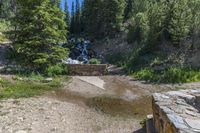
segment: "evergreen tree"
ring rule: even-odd
[[[189,6],[191,10],[191,16],[192,14],[191,19],[191,24],[190,26],[192,34],[198,34],[198,33],[200,30],[200,0],[190,0],[190,2],[188,2]]]
[[[80,13],[81,11],[80,18],[80,32],[84,32],[85,27],[84,22],[83,15],[83,11],[84,3],[82,2],[81,9]]]
[[[17,8],[16,15],[12,22],[12,23],[16,28],[13,34],[15,34],[14,47],[17,53],[21,57],[21,61],[23,61],[24,65],[29,66],[38,70],[43,71],[51,65],[55,65],[58,60],[65,58],[67,54],[67,50],[59,46],[59,43],[66,42],[66,26],[64,21],[64,15],[60,9],[55,3],[50,0],[25,0],[27,1],[21,0],[16,0]]]
[[[165,9],[166,6],[165,3],[162,2],[166,0],[161,0],[158,2],[149,2],[148,5],[149,6],[146,12],[148,17],[149,27],[150,28],[149,30],[148,37],[147,35],[148,41],[147,39],[149,46],[147,47],[151,50],[155,48],[156,48],[157,44],[161,43],[162,39],[161,38],[165,29],[164,26],[166,18],[166,14]]]
[[[135,15],[140,12],[140,13],[145,12],[148,10],[149,4],[151,2],[156,1],[154,0],[134,0],[132,5],[132,9],[131,14],[133,17],[137,16]]]
[[[131,0],[126,0],[126,4],[124,12],[124,21],[125,21],[131,17],[131,13],[133,8],[133,1]]]
[[[124,4],[124,0],[86,0],[84,1],[83,10],[83,19],[85,27],[86,32],[91,35],[93,35],[96,37],[101,38],[107,36],[111,36],[115,34],[116,31],[117,33],[120,29],[123,19]]]
[[[75,15],[75,25],[74,30],[76,34],[79,34],[81,30],[81,26],[80,23],[81,25],[80,21],[81,13],[79,0],[76,0],[76,4]]]
[[[171,38],[174,44],[178,45],[181,40],[186,37],[190,30],[190,25],[189,27],[191,20],[191,11],[187,4],[189,4],[187,0],[173,0],[175,1],[170,1],[167,3],[171,5],[172,9],[168,9],[173,11],[169,12],[171,13],[171,19],[167,21],[171,22],[169,24],[169,28],[168,30],[171,36]]]
[[[100,11],[102,6],[100,5],[102,5],[102,1],[100,0],[84,0],[83,7],[83,14],[82,14],[84,26],[85,26],[85,32],[95,37],[99,36],[99,32],[100,28],[101,18],[104,16],[101,16]]]
[[[114,35],[115,34],[119,31],[121,26],[122,26],[123,18],[124,4],[125,6],[124,0],[104,0],[103,3],[103,10],[101,12],[101,16],[103,17],[103,21],[101,29],[102,28],[103,28],[104,36]]]
[[[69,13],[67,0],[65,0],[65,12],[64,10],[65,14],[65,21],[67,26],[69,26],[70,22],[70,14]]]
[[[4,1],[0,0],[0,14],[4,13],[3,12],[3,2]]]
[[[14,1],[12,0],[0,0],[0,18],[8,19],[12,17],[13,16],[14,6]]]
[[[70,28],[70,33],[74,34],[75,24],[75,8],[74,10],[75,6],[74,8],[74,2],[72,2],[71,15]]]

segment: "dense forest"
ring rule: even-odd
[[[187,63],[183,64],[174,62],[158,70],[151,66],[161,65],[168,61],[169,62],[168,56],[162,54],[163,52],[162,44],[167,44],[177,50],[174,51],[184,50],[182,49],[186,47],[188,49],[183,51],[194,50],[198,41],[200,29],[200,0],[130,0],[84,0],[82,4],[79,0],[72,3],[71,11],[68,11],[68,5],[67,0],[65,2],[65,8],[63,11],[60,7],[60,0],[54,0],[0,0],[0,29],[3,34],[0,37],[0,41],[3,40],[8,39],[12,41],[13,51],[10,53],[12,57],[17,57],[17,60],[21,65],[42,73],[50,71],[53,69],[58,69],[63,66],[60,60],[66,57],[69,53],[69,49],[60,45],[61,44],[69,45],[68,39],[72,37],[86,37],[93,40],[100,40],[106,38],[118,38],[121,33],[125,34],[128,44],[134,46],[131,53],[124,53],[123,58],[118,60],[123,60],[116,65],[124,67],[129,73],[134,75],[139,78],[156,81],[159,79],[159,75],[163,75],[163,80],[172,73],[176,73],[174,79],[180,79],[180,82],[187,82],[183,75],[193,81],[199,80],[200,78],[198,68]],[[146,55],[153,58],[147,61],[143,59]],[[175,61],[175,57],[170,59]],[[164,56],[166,58],[160,58]]]

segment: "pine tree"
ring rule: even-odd
[[[123,18],[124,4],[125,6],[124,0],[104,0],[103,3],[103,10],[100,12],[102,12],[103,20],[104,23],[102,25],[104,26],[102,26],[104,30],[105,35],[107,36],[117,34],[115,33],[119,31],[121,26],[122,26]]]
[[[13,0],[0,0],[0,18],[8,19],[12,17],[13,16],[14,2]]]
[[[191,26],[190,24],[192,34],[195,33],[193,34],[198,34],[200,27],[200,0],[190,0],[190,2],[188,2],[189,6],[191,10],[191,16],[192,14],[191,22]]]
[[[3,2],[4,1],[0,0],[0,14],[2,14],[3,10]]]
[[[75,24],[75,8],[74,10],[75,6],[74,8],[74,2],[72,2],[71,15],[70,28],[70,33],[74,34]]]
[[[86,0],[84,1],[83,10],[83,17],[85,28],[87,33],[96,37],[101,38],[107,36],[111,36],[113,35],[120,30],[121,25],[123,20],[124,4],[124,0],[91,0]]]
[[[76,34],[79,34],[81,30],[80,19],[81,15],[80,6],[79,0],[76,0],[76,4],[75,13],[75,29],[74,29]]]
[[[11,23],[17,28],[11,33],[15,34],[14,47],[17,53],[24,65],[29,66],[38,70],[43,71],[51,65],[55,65],[58,60],[65,58],[67,54],[67,50],[59,46],[59,43],[62,43],[66,41],[66,26],[64,21],[64,15],[60,9],[55,3],[50,0],[25,0],[27,1],[21,0],[16,0],[17,8],[16,16]]]
[[[162,40],[161,38],[163,35],[163,33],[165,29],[166,12],[165,11],[166,6],[165,4],[165,0],[161,0],[157,2],[149,2],[148,4],[148,8],[146,12],[148,17],[149,25],[149,33],[147,37],[148,39],[149,49],[151,50],[155,48],[156,48],[157,45],[158,47],[159,42],[160,44]]]
[[[124,12],[124,21],[125,21],[131,17],[131,12],[133,8],[133,1],[131,0],[126,0],[126,4]]]
[[[189,27],[192,15],[191,17],[191,11],[189,7],[188,6],[188,1],[186,0],[174,0],[173,2],[169,1],[169,3],[167,3],[172,5],[170,10],[171,16],[171,20],[167,20],[169,21],[169,27],[168,29],[172,40],[175,45],[179,45],[180,41],[186,37],[190,30],[190,25]]]
[[[85,27],[84,22],[83,15],[83,11],[84,3],[82,1],[81,9],[80,22],[80,31],[81,33],[84,32]]]
[[[148,6],[149,2],[155,2],[155,0],[134,0],[132,6],[132,8],[131,15],[134,16],[138,13],[140,12],[141,13],[146,12],[148,10],[149,4]]]
[[[70,20],[70,14],[69,13],[67,0],[65,0],[65,12],[64,10],[65,14],[65,21],[67,26],[69,26]]]
[[[82,17],[85,28],[85,32],[92,36],[97,37],[99,36],[100,32],[99,33],[101,22],[102,20],[100,19],[104,16],[101,16],[100,10],[102,10],[101,5],[102,7],[102,0],[84,0],[83,6]]]

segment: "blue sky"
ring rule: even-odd
[[[69,11],[71,11],[72,3],[74,1],[75,3],[75,0],[71,0],[67,0],[69,8]],[[64,6],[65,0],[61,0],[61,6],[63,10],[64,8]],[[79,0],[81,2],[84,0]]]

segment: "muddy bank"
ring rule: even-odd
[[[151,102],[152,101],[151,96],[152,93],[157,92],[171,90],[167,86],[152,85],[140,83],[141,84],[135,82],[139,82],[125,76],[113,76],[91,77],[81,77],[75,76],[77,77],[73,77],[69,84],[66,84],[65,89],[50,93],[45,96],[52,98],[62,101],[70,102],[76,104],[85,108],[94,110],[101,113],[115,117],[132,118],[140,120],[144,119],[147,115],[152,113]]]
[[[104,95],[93,97],[88,98],[71,92],[62,90],[62,91],[53,92],[46,94],[46,97],[59,100],[59,101],[66,102],[74,103],[75,104],[85,108],[86,109],[91,109],[101,113],[115,117],[132,118],[136,118],[139,120],[141,120],[145,118],[147,114],[151,114],[152,112],[152,107],[151,109],[152,102],[151,104],[152,99],[150,96],[144,97],[138,98],[140,99],[132,100],[128,101],[117,97],[112,96],[108,96]]]

